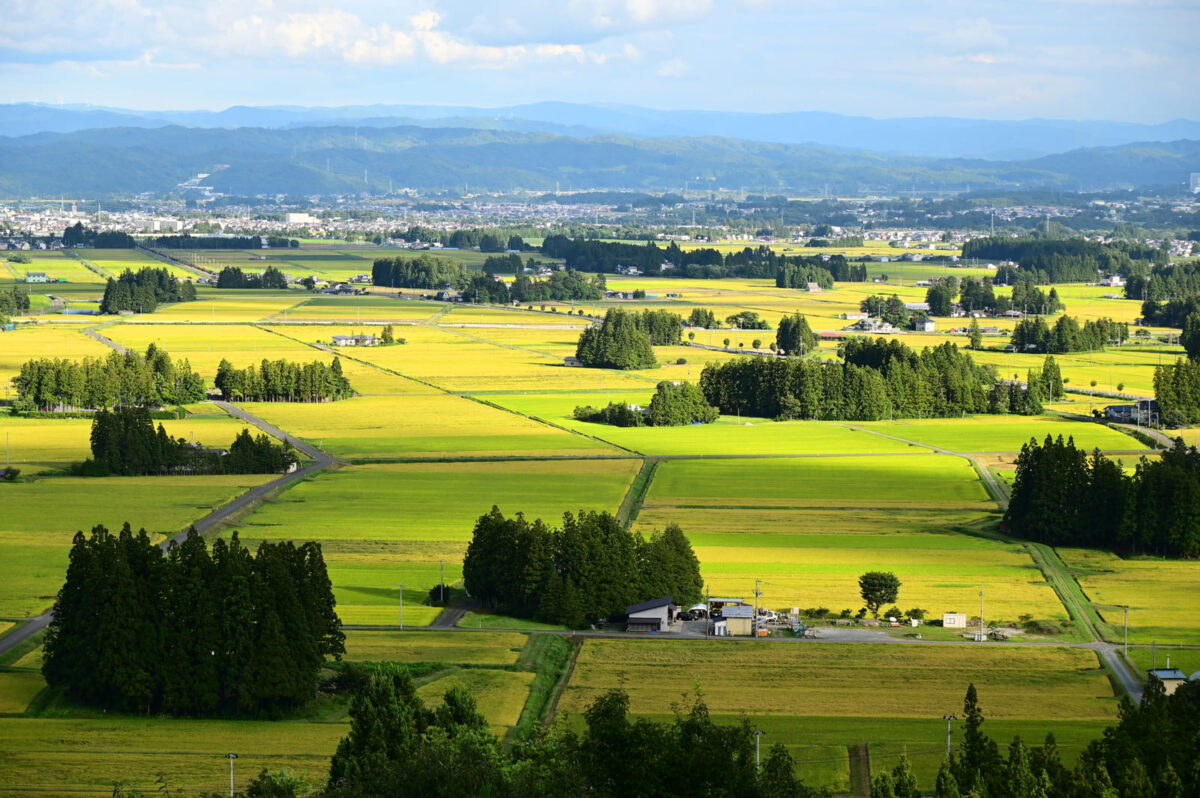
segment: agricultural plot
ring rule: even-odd
[[[236,721],[119,717],[90,719],[0,718],[0,769],[4,774],[0,795],[67,794],[78,792],[110,793],[115,783],[152,793],[157,789],[156,774],[161,774],[170,789],[187,794],[222,794],[229,789],[229,764],[224,755],[231,751],[239,753],[235,769],[235,788],[243,791],[262,768],[276,773],[282,769],[307,778],[315,787],[327,779],[329,761],[340,739],[348,733],[349,724],[281,721]]]
[[[173,277],[196,280],[199,276],[197,272],[158,259],[138,250],[124,249],[78,249],[79,255],[115,277],[120,275],[125,270],[136,272],[143,268],[166,269]]]
[[[604,691],[620,683],[629,694],[632,713],[662,718],[681,706],[686,709],[699,693],[717,719],[735,723],[743,715],[768,732],[770,743],[785,743],[799,761],[799,773],[817,783],[844,791],[850,786],[845,745],[868,743],[874,768],[891,767],[910,739],[914,744],[907,752],[923,785],[930,784],[944,754],[944,714],[959,711],[968,684],[976,684],[986,716],[988,734],[1020,733],[1028,742],[1039,741],[1047,731],[1075,727],[1068,740],[1089,739],[1116,716],[1116,700],[1094,652],[1063,648],[888,645],[878,644],[839,645],[805,642],[588,640],[584,643],[558,710],[577,715]],[[1043,718],[1054,718],[1053,728]]]
[[[1088,597],[1110,626],[1109,639],[1119,641],[1122,635],[1123,613],[1121,606],[1129,606],[1129,638],[1131,642],[1200,645],[1200,620],[1195,607],[1196,590],[1200,582],[1200,562],[1145,559],[1122,559],[1108,552],[1083,549],[1058,549],[1060,555]]]
[[[30,264],[3,261],[7,269],[0,268],[0,277],[11,277],[13,281],[24,283],[26,272],[44,272],[51,281],[64,280],[71,284],[102,283],[104,279],[83,265],[80,261],[60,251],[32,251],[25,254],[30,258]],[[27,287],[36,290],[52,290],[61,286],[56,281],[46,284],[32,284]]]
[[[303,303],[308,298],[308,294],[284,294],[276,292],[206,289],[199,289],[197,301],[174,304],[161,308],[150,319],[161,322],[193,322],[206,323],[251,322],[265,320]]]
[[[614,455],[622,453],[600,441],[555,428],[524,417],[460,397],[436,393],[418,384],[395,377],[397,387],[411,388],[411,395],[357,397],[333,403],[311,404],[281,403],[243,403],[248,411],[334,455],[347,458],[460,458],[490,456],[581,456]]]
[[[0,386],[9,391],[8,396],[13,396],[9,384],[12,378],[18,375],[23,364],[30,359],[47,357],[54,358],[80,359],[87,356],[102,357],[112,350],[82,333],[78,327],[59,324],[23,324],[10,332],[0,332]]]
[[[0,435],[5,436],[6,447],[5,452],[12,462],[39,463],[63,463],[78,462],[91,457],[90,436],[92,422],[87,419],[35,419],[0,415]],[[171,438],[183,438],[210,448],[227,448],[242,430],[248,427],[255,436],[261,432],[241,420],[226,416],[211,418],[192,418],[180,420],[155,420],[154,425],[162,424]]]
[[[1138,450],[1146,448],[1138,440],[1101,424],[1084,423],[1051,416],[977,416],[969,419],[948,419],[926,420],[908,419],[884,422],[851,422],[854,426],[953,451],[972,452],[1016,452],[1032,438],[1041,443],[1047,435],[1054,437],[1073,438],[1077,447],[1088,450],[1099,448],[1103,450]]]
[[[1169,657],[1169,667],[1179,669],[1190,676],[1200,671],[1200,648],[1175,648],[1164,646],[1142,646],[1136,647],[1130,646],[1129,656],[1139,671],[1147,671],[1152,668],[1167,668]]]
[[[349,661],[379,661],[413,663],[438,663],[450,665],[479,665],[502,666],[515,664],[521,650],[529,639],[525,634],[499,632],[493,633],[467,634],[449,631],[431,631],[409,632],[351,630],[347,633],[345,658]]]
[[[534,676],[532,672],[518,672],[489,669],[464,669],[439,678],[425,684],[417,689],[417,694],[431,709],[440,706],[447,691],[456,687],[467,689],[475,699],[479,713],[483,715],[494,733],[503,734],[518,723]]]
[[[352,297],[321,296],[309,298],[272,316],[272,321],[313,321],[353,323],[419,322],[427,320],[442,309],[442,305],[429,302],[374,297]]]
[[[916,457],[836,457],[728,460],[674,460],[660,463],[634,527],[645,533],[675,521],[690,537],[711,595],[752,596],[756,579],[762,579],[763,602],[775,608],[824,606],[836,612],[862,607],[856,577],[869,570],[894,571],[903,584],[898,602],[903,609],[918,607],[933,613],[968,610],[977,605],[980,584],[989,595],[990,617],[1014,620],[1023,613],[1064,622],[1068,616],[1023,546],[958,533],[996,515],[970,463],[958,458],[929,455]]]
[[[116,532],[126,520],[136,529],[144,527],[154,536],[173,534],[220,505],[273,477],[269,475],[239,475],[235,476],[121,477],[95,478],[56,477],[1,485],[0,547],[0,617],[23,617],[36,614],[50,606],[63,581],[71,539],[76,531],[88,531],[99,523]]]
[[[0,673],[0,715],[10,715],[23,713],[39,692],[45,688],[45,682],[40,673],[36,672],[5,671]]]
[[[527,325],[541,327],[586,327],[593,320],[578,315],[574,310],[583,307],[594,308],[596,303],[548,303],[545,312],[541,312],[542,303],[535,303],[511,309],[504,309],[493,307],[480,307],[467,304],[457,304],[449,305],[445,313],[439,320],[439,324],[451,326],[496,325],[504,326],[513,325]]]
[[[443,562],[447,585],[460,580],[462,557],[476,519],[497,504],[505,514],[523,513],[556,524],[564,513],[588,509],[616,512],[640,464],[635,460],[561,460],[551,461],[372,465],[348,467],[298,483],[272,502],[264,505],[236,524],[246,540],[274,539],[321,541],[343,621],[352,624],[395,624],[398,620],[398,584],[405,584],[405,624],[422,625],[438,615],[438,609],[420,605],[438,582]]]

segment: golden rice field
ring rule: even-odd
[[[36,671],[5,671],[0,673],[0,716],[20,714],[24,712],[34,698],[46,685],[41,673]]]
[[[9,385],[10,380],[18,375],[23,364],[32,358],[60,358],[105,357],[112,350],[107,346],[88,337],[76,325],[52,324],[23,324],[10,332],[0,332],[0,387],[10,397],[16,394]]]
[[[117,276],[126,270],[137,271],[144,268],[166,269],[173,277],[184,279],[198,279],[200,273],[152,257],[141,251],[126,249],[77,249],[79,256],[95,264],[103,270]]]
[[[1058,549],[1059,554],[1110,628],[1110,640],[1120,640],[1123,630],[1123,606],[1129,606],[1129,638],[1131,642],[1200,645],[1200,615],[1196,611],[1195,601],[1200,580],[1200,562],[1192,561],[1149,559],[1123,559],[1108,552],[1079,549]]]
[[[157,311],[151,318],[163,322],[225,323],[235,322],[252,322],[265,320],[303,303],[308,297],[295,294],[274,294],[256,291],[244,292],[202,288],[198,290],[197,301],[174,304]]]
[[[493,632],[472,634],[450,631],[412,631],[408,632],[351,630],[347,633],[345,658],[349,661],[378,661],[420,663],[439,663],[451,665],[511,665],[516,663],[518,656],[528,639],[526,635],[517,633]]]
[[[421,685],[417,690],[417,694],[431,709],[440,706],[445,692],[456,687],[467,689],[475,699],[478,711],[484,716],[494,733],[504,733],[517,724],[525,704],[534,676],[533,672],[519,672],[490,669],[463,669]]]
[[[799,640],[789,643],[726,640],[696,641],[589,640],[584,643],[559,706],[560,711],[579,712],[598,694],[618,683],[625,685],[633,713],[665,713],[699,693],[712,712],[724,714],[912,718],[938,717],[960,707],[967,686],[972,683],[987,697],[988,717],[1002,719],[1114,720],[1118,702],[1094,651],[1056,647],[866,644],[842,645]]]

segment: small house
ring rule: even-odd
[[[1187,676],[1181,670],[1169,667],[1169,658],[1167,663],[1168,667],[1164,668],[1151,669],[1148,673],[1150,682],[1158,681],[1161,684],[1166,695],[1171,695],[1184,683],[1188,680]]]
[[[25,276],[25,283],[47,283],[49,279],[47,274],[42,272],[27,272]]]
[[[381,339],[371,335],[359,334],[361,335],[336,335],[332,337],[332,342],[334,346],[376,346],[381,343]]]
[[[944,628],[952,628],[963,629],[967,628],[967,615],[964,613],[943,613],[942,624]]]
[[[637,604],[628,606],[626,610],[626,632],[654,632],[665,631],[675,619],[675,608],[673,604],[673,597],[669,596],[641,602]]]
[[[849,321],[860,320],[869,318],[868,313],[856,312],[848,312],[841,314],[841,318]]]
[[[935,322],[931,319],[926,318],[914,320],[913,325],[915,331],[929,333],[935,332],[936,327]]]
[[[568,367],[582,367],[583,364],[581,362],[577,357],[573,356],[568,356],[564,358],[563,366]]]
[[[905,303],[906,310],[911,311],[917,311],[930,312],[930,306],[928,302],[914,302],[912,303]]]
[[[822,289],[817,282],[808,282],[806,285],[806,291],[809,293],[822,293]]]
[[[754,636],[755,626],[754,607],[745,605],[733,605],[724,607],[721,611],[721,615],[725,622],[729,636]]]

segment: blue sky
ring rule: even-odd
[[[814,110],[880,117],[935,115],[1010,119],[1033,117],[1159,122],[1177,118],[1200,118],[1200,58],[1196,50],[1200,3],[1140,0],[1011,0],[1004,2],[764,0],[410,0],[319,2],[275,0],[87,0],[7,0],[0,35],[0,101],[79,102],[144,109],[222,108],[232,105],[448,104],[494,106],[549,100],[638,104],[654,107],[754,111]]]

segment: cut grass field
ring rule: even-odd
[[[110,794],[115,784],[154,793],[159,773],[169,788],[189,795],[222,794],[229,789],[229,764],[224,755],[232,750],[239,755],[235,769],[235,787],[243,791],[262,768],[276,773],[283,768],[296,775],[304,775],[316,787],[328,777],[329,759],[350,726],[344,723],[201,720],[126,717],[83,719],[0,717],[0,797],[84,793]]]
[[[395,464],[346,467],[301,481],[236,524],[247,540],[270,539],[315,540],[322,543],[342,620],[352,624],[396,624],[398,620],[397,585],[405,584],[405,622],[417,625],[430,622],[438,614],[435,608],[418,606],[439,581],[443,561],[447,585],[459,580],[462,557],[476,519],[497,504],[505,514],[523,513],[555,525],[564,513],[587,509],[616,511],[641,463],[636,460],[561,460],[555,461]]]
[[[0,617],[23,617],[41,612],[51,605],[63,580],[71,539],[76,531],[88,531],[99,523],[116,532],[128,520],[135,530],[143,527],[154,535],[174,534],[215,507],[272,478],[268,475],[239,475],[235,476],[121,477],[93,478],[55,477],[0,485],[0,501],[5,509],[0,519],[0,613]]]
[[[487,665],[498,666],[515,664],[521,651],[528,639],[524,634],[500,632],[474,634],[450,631],[399,631],[351,630],[347,632],[345,659],[349,661],[380,661],[410,663],[438,663],[450,665]]]
[[[701,696],[712,713],[732,720],[743,713],[768,731],[770,742],[792,746],[801,762],[801,772],[845,790],[844,745],[860,742],[874,743],[882,759],[900,753],[898,742],[914,736],[912,722],[931,733],[914,752],[944,754],[944,724],[936,719],[959,710],[968,684],[975,684],[988,721],[985,731],[997,735],[1001,724],[1037,743],[1048,729],[1043,719],[1074,723],[1097,735],[1101,727],[1116,718],[1117,701],[1094,652],[1067,648],[870,644],[842,645],[809,642],[588,640],[584,643],[557,709],[577,715],[604,691],[619,683],[629,695],[632,713],[661,717]],[[939,758],[923,756],[918,775],[931,781]]]
[[[1124,613],[1119,607],[1129,605],[1129,638],[1131,642],[1200,645],[1200,618],[1195,603],[1200,577],[1200,561],[1145,559],[1123,559],[1109,552],[1064,548],[1057,551],[1110,628],[1109,639],[1122,640]]]

